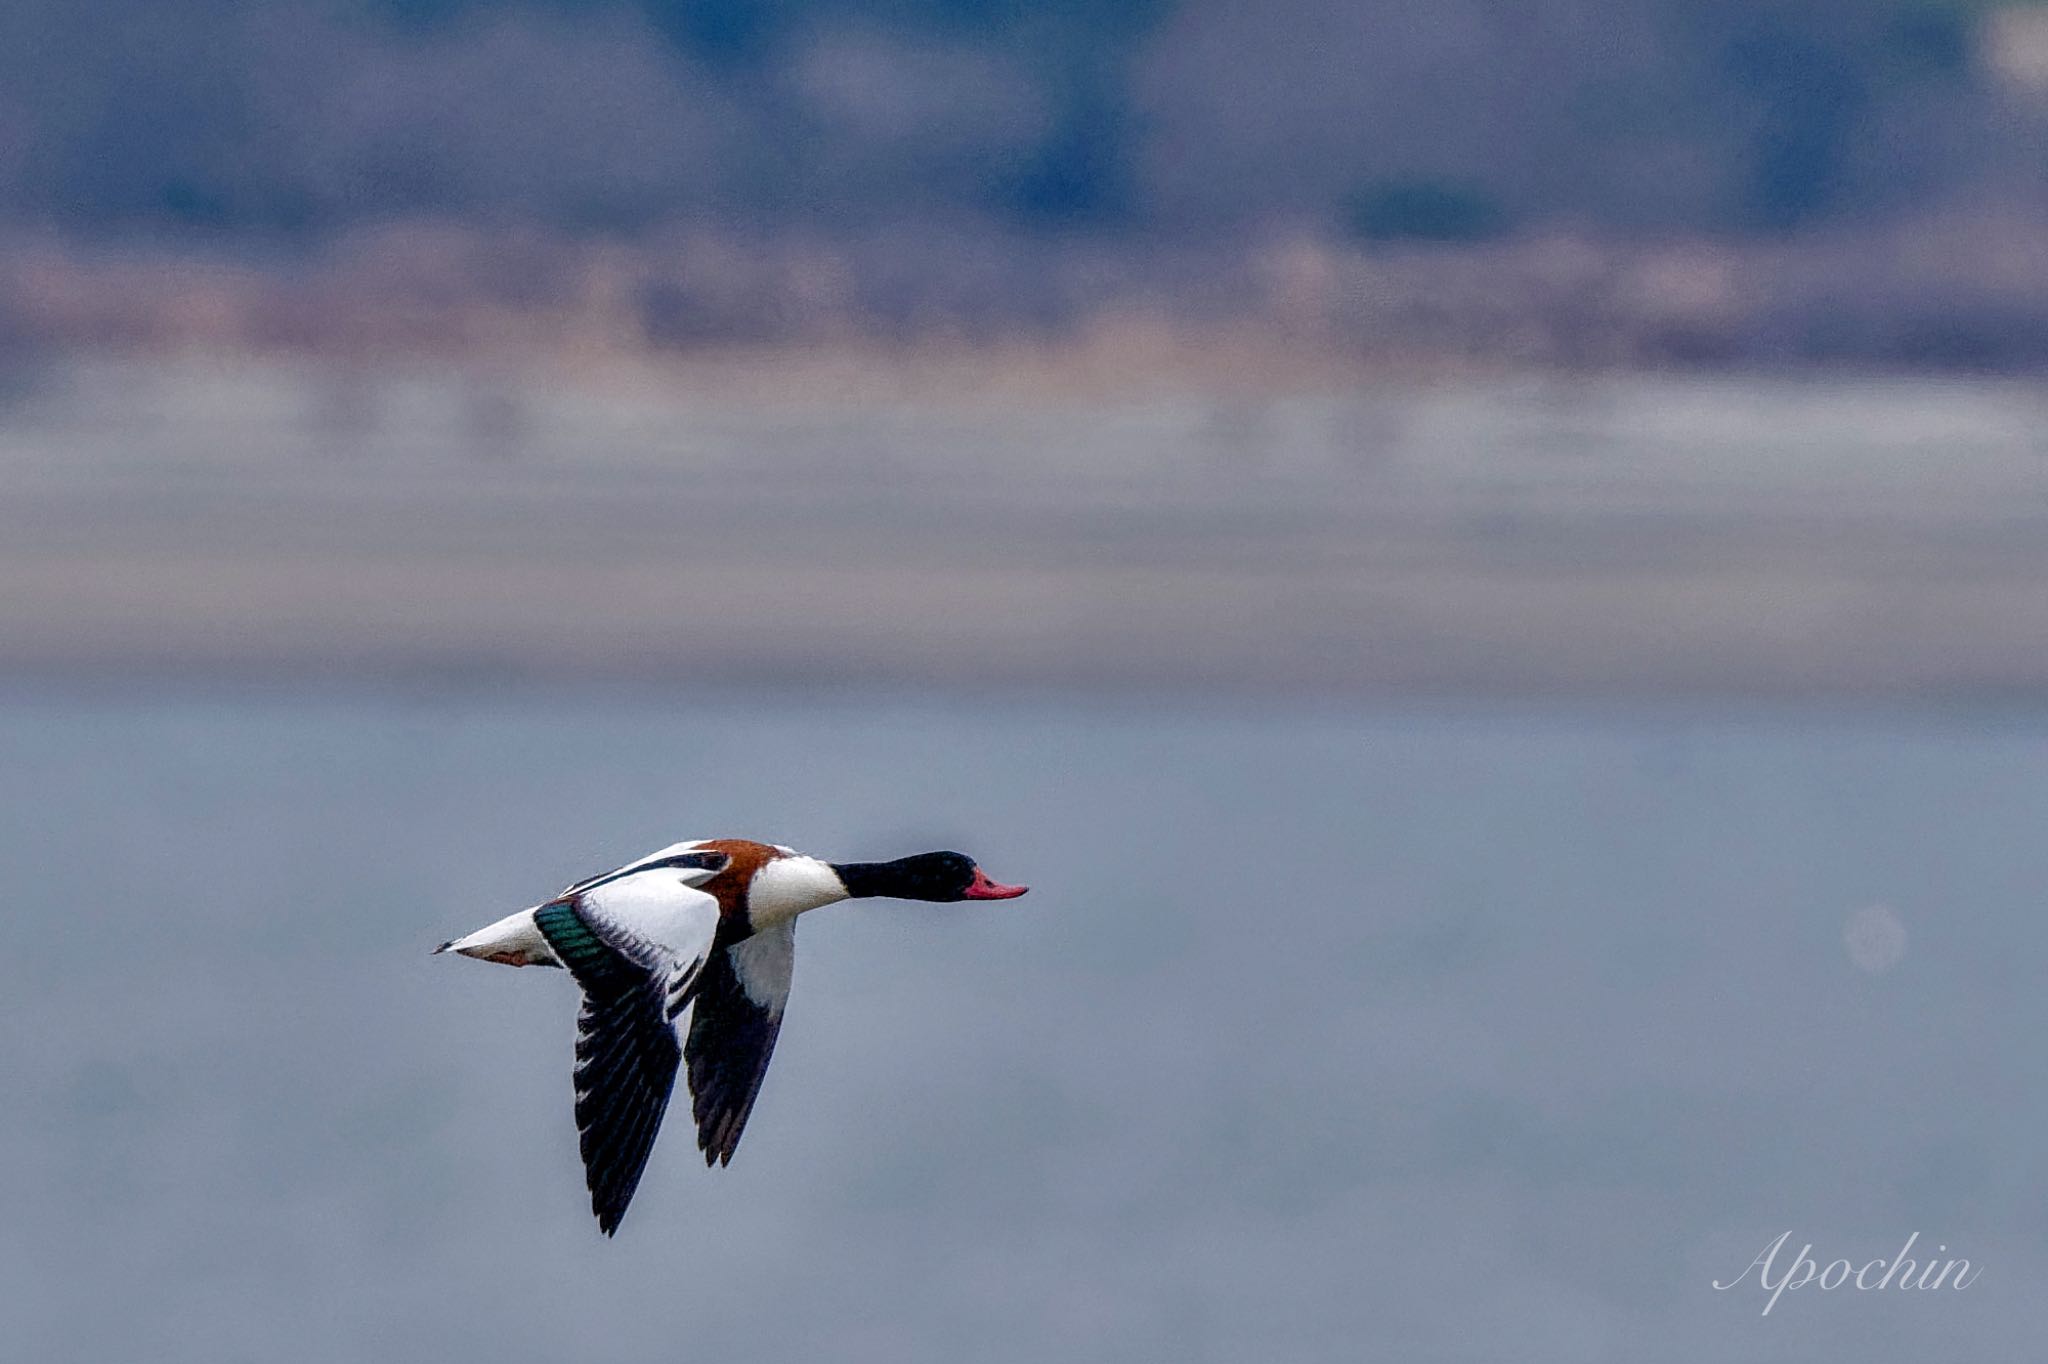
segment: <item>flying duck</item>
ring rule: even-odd
[[[706,1166],[730,1163],[769,1063],[792,980],[795,919],[804,912],[849,898],[887,897],[938,902],[1014,899],[1029,888],[995,883],[963,853],[930,852],[879,863],[831,863],[779,846],[736,838],[675,843],[434,949],[513,966],[564,966],[583,992],[576,1047],[574,1110],[593,1211],[604,1235],[614,1234],[638,1185],[683,1061]]]

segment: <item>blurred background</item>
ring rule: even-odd
[[[2048,1331],[2041,899],[2048,799],[2048,6],[1968,0],[1493,0],[498,0],[11,0],[0,12],[0,850],[15,897],[1,959],[0,1317],[21,1357],[52,1361],[648,1358],[1563,1361],[2032,1361]],[[856,906],[808,919],[789,1024],[738,1162],[708,1176],[672,1130],[616,1243],[586,1215],[568,1106],[573,990],[558,976],[425,957],[432,944],[676,837],[765,837],[845,860],[957,845],[1033,895],[994,909]],[[1716,1292],[1783,1231],[1823,1260],[1888,1258],[1910,1234],[1982,1268],[1964,1293]]]

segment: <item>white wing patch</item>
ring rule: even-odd
[[[708,954],[718,926],[720,908],[715,897],[697,888],[684,875],[667,867],[658,866],[603,880],[576,898],[583,915],[643,940],[658,949],[675,964],[685,964]]]

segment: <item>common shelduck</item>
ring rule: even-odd
[[[792,979],[795,920],[804,912],[849,898],[883,897],[940,902],[1009,899],[1028,889],[993,882],[970,858],[953,851],[933,852],[877,863],[830,863],[780,846],[734,838],[678,843],[569,887],[553,898],[435,948],[508,965],[565,966],[582,990],[575,1068],[575,1114],[593,1210],[605,1235],[614,1233],[638,1185],[683,1060],[705,1163],[730,1163],[762,1082],[778,1033]]]

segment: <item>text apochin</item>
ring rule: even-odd
[[[1728,1282],[1713,1280],[1712,1287],[1723,1292],[1742,1284],[1754,1269],[1758,1287],[1770,1294],[1759,1315],[1768,1316],[1784,1291],[1815,1285],[1826,1291],[1847,1286],[1866,1291],[1893,1289],[1966,1289],[1982,1270],[1966,1259],[1930,1258],[1920,1262],[1908,1257],[1920,1237],[1917,1231],[1910,1234],[1898,1253],[1889,1260],[1875,1259],[1858,1266],[1843,1258],[1828,1263],[1824,1268],[1812,1258],[1813,1245],[1806,1243],[1775,1278],[1777,1258],[1792,1234],[1789,1229],[1766,1246],[1742,1272]],[[1946,1244],[1936,1247],[1937,1255],[1946,1255]]]

